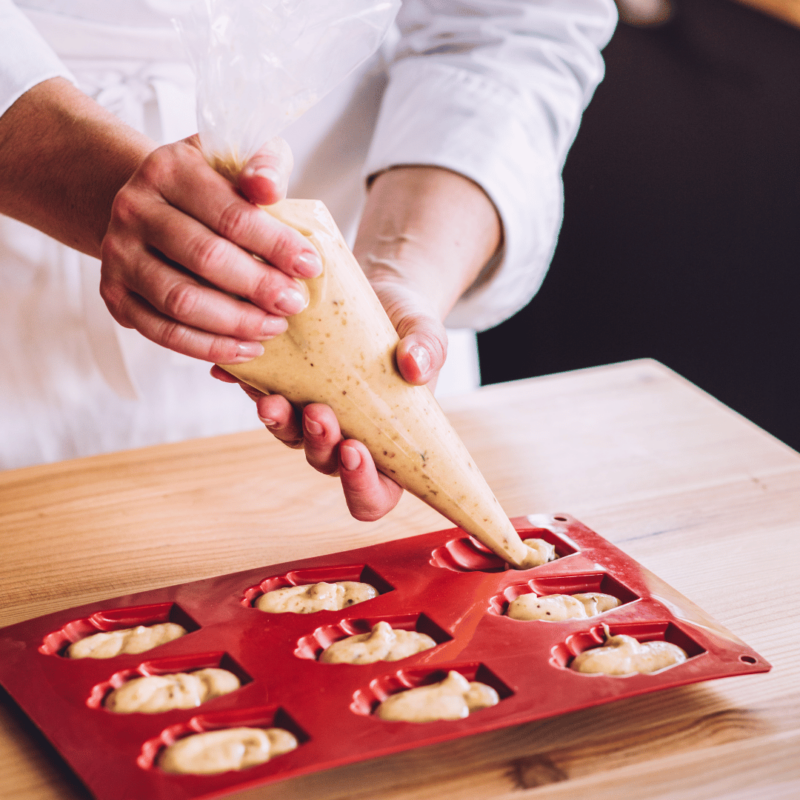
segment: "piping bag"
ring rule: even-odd
[[[467,450],[428,388],[410,385],[401,377],[395,362],[398,335],[324,204],[315,200],[285,200],[262,210],[304,234],[319,252],[324,267],[321,276],[306,281],[310,299],[306,310],[288,318],[288,331],[263,343],[265,354],[246,363],[220,366],[238,379],[266,393],[281,394],[298,408],[313,402],[327,403],[335,412],[344,436],[363,442],[379,469],[518,569],[542,563],[521,540]],[[199,133],[205,157],[215,169],[233,181],[250,156],[329,91],[377,49],[401,5],[396,0],[190,0],[189,13],[177,22],[197,76]]]

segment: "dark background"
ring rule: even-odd
[[[607,74],[588,109],[565,168],[565,220],[553,262],[539,294],[520,314],[478,338],[484,384],[645,357],[656,358],[796,449],[800,449],[800,73],[800,30],[728,0],[676,0],[673,20],[659,28],[620,26],[604,52]]]

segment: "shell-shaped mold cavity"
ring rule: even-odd
[[[593,572],[570,575],[563,575],[535,578],[531,578],[527,582],[512,584],[490,599],[489,613],[505,617],[509,604],[519,597],[526,594],[534,594],[538,596],[559,595],[570,595],[593,592],[600,592],[617,598],[620,602],[619,608],[640,598],[635,593],[623,584],[605,572]],[[604,615],[610,614],[613,610],[604,612]]]
[[[395,693],[439,682],[445,679],[450,671],[457,671],[469,681],[477,681],[492,687],[497,693],[501,701],[513,695],[513,691],[500,677],[484,664],[480,662],[468,662],[427,667],[406,668],[387,673],[372,680],[369,685],[356,690],[349,708],[353,713],[365,716],[371,715],[386,698]]]
[[[283,728],[295,736],[299,746],[311,739],[284,708],[277,706],[262,706],[249,708],[222,711],[196,715],[187,721],[166,727],[159,734],[144,742],[137,760],[137,765],[143,769],[158,769],[158,759],[162,750],[179,739],[198,733],[241,727],[265,728]]]
[[[381,621],[389,623],[392,628],[423,633],[429,636],[439,645],[451,640],[451,636],[425,614],[418,613],[403,615],[345,619],[333,624],[320,626],[310,634],[302,637],[298,642],[293,654],[302,659],[317,660],[322,652],[333,643],[350,636],[369,633],[374,625]],[[426,653],[433,653],[436,647],[417,655],[423,658]]]
[[[130,680],[141,677],[169,675],[181,672],[185,673],[208,668],[217,668],[224,669],[236,675],[242,687],[251,682],[252,678],[229,654],[222,652],[213,652],[189,655],[182,655],[144,661],[134,668],[122,670],[114,673],[106,680],[93,686],[86,704],[92,709],[102,709],[107,695]]]
[[[341,581],[352,581],[365,583],[374,587],[380,595],[395,590],[393,586],[368,565],[356,564],[333,567],[293,570],[284,574],[266,578],[256,585],[247,588],[240,603],[246,607],[254,607],[255,603],[260,596],[274,590],[290,586],[309,585],[323,582],[328,583],[333,583]]]
[[[41,654],[66,657],[66,652],[70,645],[89,636],[99,633],[103,633],[142,626],[150,626],[170,622],[179,624],[189,633],[200,629],[200,625],[175,603],[167,602],[157,604],[97,611],[89,617],[71,621],[60,629],[47,635],[38,649]]]
[[[482,572],[489,573],[502,572],[512,567],[471,535],[464,534],[454,537],[433,551],[429,562],[432,566],[457,572]],[[563,558],[577,552],[576,547],[551,530],[543,528],[532,528],[518,531],[521,539],[541,539],[552,544],[559,559]]]
[[[688,660],[700,655],[706,651],[684,631],[672,622],[660,621],[647,621],[605,625],[598,624],[584,630],[570,634],[564,640],[551,648],[550,665],[567,670],[574,657],[591,648],[602,646],[605,642],[607,637],[621,635],[631,636],[641,643],[653,641],[667,641],[685,650]]]

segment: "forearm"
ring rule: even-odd
[[[475,281],[500,244],[502,236],[501,223],[492,202],[479,186],[463,176],[442,168],[408,166],[395,168],[379,174],[371,185],[353,252],[373,284],[401,284],[413,287],[418,296],[427,300],[438,319],[443,320],[461,296]]]
[[[87,254],[99,257],[100,245],[107,228],[114,197],[156,144],[124,124],[64,79],[54,78],[37,85],[23,95],[0,119],[0,213],[18,219]]]

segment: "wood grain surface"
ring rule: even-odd
[[[680,688],[303,777],[237,795],[238,799],[494,798],[631,798],[794,798],[800,796],[800,679],[798,559],[800,552],[800,456],[656,362],[646,360],[485,388],[442,403],[509,515],[567,511],[627,552],[732,630],[773,664],[772,672]],[[366,545],[448,526],[438,514],[408,495],[389,516],[373,524],[350,519],[337,482],[312,472],[298,451],[288,451],[261,430],[0,473],[0,626],[78,604],[253,567]],[[89,795],[6,694],[0,694],[0,796],[28,800],[87,799]]]

